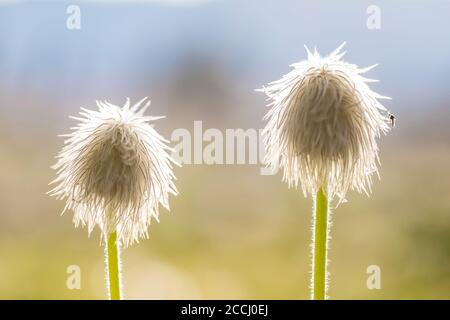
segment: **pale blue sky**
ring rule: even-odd
[[[288,65],[305,57],[303,45],[316,46],[320,52],[327,53],[347,40],[347,60],[363,66],[379,63],[379,67],[369,75],[382,81],[375,86],[384,94],[394,97],[399,104],[411,104],[419,108],[422,101],[449,101],[448,80],[450,73],[450,44],[448,34],[450,27],[450,1],[429,0],[425,1],[375,1],[355,0],[351,1],[245,0],[194,0],[190,1],[174,0],[167,6],[156,0],[122,1],[21,1],[17,4],[0,6],[0,84],[5,92],[13,92],[25,87],[44,94],[64,95],[73,88],[91,90],[130,91],[141,83],[157,82],[174,72],[184,60],[193,58],[212,62],[227,72],[229,78],[247,88],[257,87],[286,73],[289,69]],[[70,2],[81,6],[81,31],[66,30],[66,7]],[[366,26],[367,8],[371,4],[377,4],[381,9],[381,30],[368,30]]]

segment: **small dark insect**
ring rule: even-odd
[[[395,123],[396,119],[394,115],[395,114],[389,113],[389,118],[391,121],[391,126],[394,127],[395,127]]]

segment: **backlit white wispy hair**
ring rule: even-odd
[[[158,219],[158,204],[169,209],[169,193],[176,195],[177,191],[173,181],[175,179],[172,169],[173,160],[168,153],[170,149],[166,144],[166,140],[148,123],[161,117],[144,116],[145,111],[151,103],[145,98],[131,107],[129,98],[122,108],[106,102],[97,102],[98,112],[82,108],[81,117],[70,117],[80,122],[69,135],[62,135],[68,137],[63,148],[57,156],[58,161],[52,168],[57,170],[57,178],[52,182],[58,185],[48,193],[60,199],[66,199],[66,208],[74,211],[74,225],[87,225],[89,234],[97,224],[105,238],[116,230],[118,240],[125,248],[142,237],[147,237],[148,228],[152,217]]]
[[[346,192],[351,189],[366,193],[370,192],[372,182],[371,175],[378,170],[378,148],[376,138],[389,131],[389,113],[378,100],[386,97],[377,94],[368,87],[367,83],[377,81],[360,76],[377,65],[362,69],[341,60],[345,52],[340,52],[344,43],[327,57],[321,57],[316,50],[312,53],[305,46],[308,56],[307,60],[293,64],[294,70],[260,90],[266,93],[270,102],[270,109],[264,119],[268,121],[263,132],[266,149],[266,161],[270,167],[285,169],[283,178],[291,187],[300,184],[304,194],[315,194],[322,186],[331,199],[336,195],[340,201],[345,199]]]

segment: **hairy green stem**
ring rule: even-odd
[[[105,250],[107,267],[108,279],[107,286],[109,290],[109,298],[112,300],[121,300],[120,268],[120,256],[119,247],[117,244],[117,233],[113,232],[108,235],[106,242],[106,246]]]
[[[321,187],[316,194],[315,205],[313,243],[312,249],[313,251],[313,260],[312,285],[312,293],[311,295],[313,300],[325,300],[327,297],[327,264],[328,260],[327,256],[328,236],[329,228],[328,224],[329,220],[328,205],[328,199],[324,190]]]

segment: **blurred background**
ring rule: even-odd
[[[95,108],[95,99],[105,99],[120,106],[130,96],[134,102],[148,95],[152,100],[151,115],[168,115],[155,126],[167,139],[176,128],[193,129],[193,120],[203,120],[203,128],[263,128],[266,98],[253,90],[289,72],[289,64],[305,59],[304,43],[326,54],[347,40],[345,60],[363,66],[380,63],[368,76],[382,81],[374,84],[375,90],[394,99],[384,104],[398,117],[395,129],[381,141],[381,181],[375,180],[371,198],[351,192],[346,203],[334,210],[330,259],[330,296],[335,299],[450,299],[450,90],[450,43],[448,39],[450,1],[368,1],[364,0],[342,1],[254,0],[26,1],[0,0],[0,299],[105,299],[103,254],[98,229],[88,238],[86,229],[74,229],[70,212],[59,216],[65,204],[45,195],[55,174],[50,168],[63,142],[56,134],[67,133],[74,122],[67,117],[76,114],[80,107]],[[281,175],[263,176],[259,174],[260,165],[186,165],[175,170],[180,196],[171,198],[171,213],[161,209],[160,222],[150,226],[150,238],[122,253],[126,298],[138,299],[308,299],[311,200],[281,182]],[[73,3],[81,8],[81,30],[68,30],[66,8]],[[68,290],[66,267],[77,264],[81,269],[81,290]],[[377,264],[381,269],[381,290],[368,290],[366,268]],[[381,8],[381,30],[367,29],[368,6],[374,4]]]

